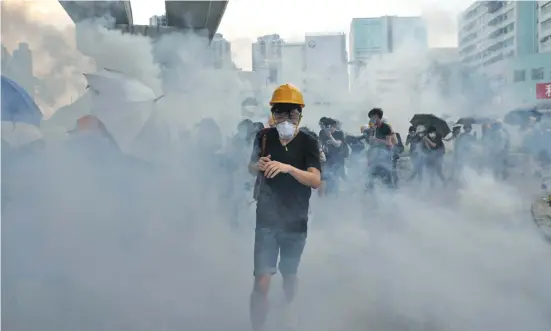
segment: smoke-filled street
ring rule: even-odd
[[[26,1],[1,1],[2,87],[2,328],[7,331],[149,331],[153,330],[300,331],[370,330],[389,331],[551,331],[551,91],[547,98],[546,81],[551,82],[551,60],[544,41],[525,59],[520,52],[504,58],[509,46],[492,46],[491,41],[468,37],[468,25],[479,16],[489,21],[515,7],[520,12],[534,9],[542,22],[551,8],[547,1],[504,2],[467,4],[411,1],[367,5],[356,1],[330,2],[316,14],[316,4],[300,0],[291,14],[280,8],[292,3],[265,0],[265,8],[247,0],[139,4],[135,1],[90,2]],[[469,38],[502,55],[497,69],[469,54]],[[498,87],[487,77],[505,71],[518,81]],[[519,69],[522,60],[541,67],[543,79],[538,68]],[[526,70],[526,92],[518,70]]]

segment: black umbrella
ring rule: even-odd
[[[457,124],[466,125],[481,124],[479,125],[490,124],[496,121],[492,119],[487,117],[464,117],[459,119],[456,123]]]
[[[434,127],[437,133],[443,137],[447,136],[451,131],[446,121],[432,114],[416,114],[409,122],[414,126],[422,125],[427,128]]]
[[[523,125],[527,123],[530,117],[534,117],[538,122],[541,120],[542,114],[534,108],[529,109],[519,109],[513,110],[506,114],[504,118],[504,122],[510,125]]]

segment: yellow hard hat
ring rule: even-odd
[[[272,106],[275,104],[284,103],[297,104],[304,108],[305,106],[302,93],[298,88],[290,84],[285,84],[278,87],[273,93],[271,100],[269,104]]]

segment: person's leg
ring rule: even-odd
[[[443,173],[443,156],[439,156],[436,161],[435,168],[436,174],[440,179],[443,185],[446,185],[447,181]]]
[[[394,188],[397,188],[398,186],[398,173],[397,166],[399,158],[399,156],[398,155],[394,155],[392,159],[392,180]]]
[[[277,260],[279,252],[279,245],[274,230],[263,228],[257,228],[255,232],[254,257],[254,275],[255,279],[252,293],[250,299],[250,318],[253,331],[263,331],[268,311],[268,294],[272,275],[277,271]]]
[[[283,278],[283,289],[285,294],[286,300],[288,303],[292,302],[296,294],[297,286],[297,277],[296,277],[302,254],[305,246],[307,234],[300,232],[296,233],[284,232],[280,232],[278,238],[280,249],[280,256],[279,269]]]

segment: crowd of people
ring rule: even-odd
[[[252,202],[256,202],[256,222],[254,252],[254,285],[250,300],[251,323],[254,331],[264,330],[268,308],[268,294],[272,275],[279,270],[283,277],[283,287],[287,303],[291,305],[296,294],[298,268],[306,242],[312,189],[316,189],[323,198],[331,198],[358,187],[368,195],[381,189],[391,192],[407,185],[420,185],[428,174],[430,185],[434,187],[438,180],[443,187],[459,182],[466,167],[492,171],[496,178],[505,180],[509,177],[511,137],[500,121],[468,118],[459,121],[451,128],[436,116],[426,116],[421,120],[412,120],[405,140],[394,128],[382,108],[373,108],[368,112],[369,122],[361,126],[357,134],[345,132],[339,119],[326,117],[319,118],[319,133],[301,125],[306,105],[300,89],[286,83],[275,90],[270,101],[271,113],[266,123],[244,118],[237,126],[237,134],[226,144],[218,124],[212,119],[202,120],[195,128],[195,139],[182,135],[182,140],[188,142],[182,154],[195,156],[187,160],[189,171],[195,174],[224,174],[217,177],[216,190],[220,200],[232,199],[226,212],[232,226],[239,228],[247,216],[243,213]],[[77,121],[75,129],[69,132],[69,144],[81,159],[93,158],[103,168],[114,157],[123,157],[123,153],[100,120],[88,114]],[[543,168],[551,163],[548,140],[551,132],[547,126],[538,126],[531,117],[522,129],[524,137],[522,149]],[[22,154],[33,153],[44,148],[44,144],[30,144],[28,149],[13,150],[2,140],[3,162],[11,162]],[[243,107],[254,108],[258,104],[247,99]],[[472,127],[480,125],[481,138]],[[131,160],[132,165],[145,162]],[[292,308],[287,311],[290,316],[295,312]],[[410,166],[401,167],[404,162]]]

